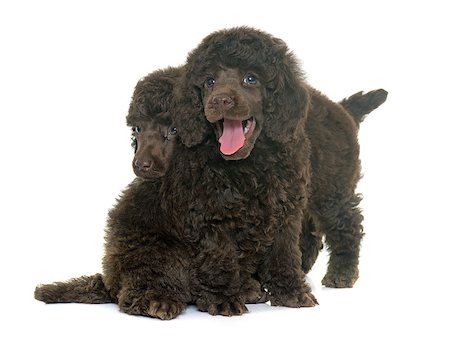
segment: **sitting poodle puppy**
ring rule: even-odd
[[[163,185],[166,193],[162,202],[163,209],[172,210],[172,218],[192,252],[190,267],[191,280],[190,286],[193,299],[199,308],[214,315],[238,315],[247,311],[240,290],[251,278],[256,278],[268,291],[271,304],[294,307],[313,306],[317,303],[306,281],[301,266],[299,239],[303,215],[308,200],[310,180],[310,144],[305,132],[306,115],[309,108],[309,95],[295,59],[282,41],[262,32],[244,28],[215,32],[209,36],[189,55],[186,66],[185,87],[180,89],[178,109],[173,116],[183,146],[177,148]]]
[[[238,314],[244,309],[236,291],[244,279],[254,274],[269,292],[272,304],[290,306],[313,306],[315,300],[304,280],[298,240],[303,221],[311,225],[307,235],[316,234],[320,239],[324,234],[330,253],[328,271],[322,282],[327,287],[352,287],[358,277],[358,263],[360,244],[363,234],[361,223],[363,218],[358,207],[361,198],[354,192],[360,176],[359,147],[357,139],[357,125],[344,109],[305,83],[294,58],[282,41],[262,32],[248,28],[237,28],[212,33],[190,54],[187,62],[186,89],[182,96],[187,97],[183,113],[174,115],[175,124],[184,126],[178,131],[183,144],[192,151],[177,155],[185,162],[191,162],[190,181],[196,184],[187,185],[189,191],[178,191],[171,203],[185,207],[182,211],[191,232],[200,238],[199,247],[207,251],[197,264],[202,273],[197,275],[197,305],[211,313]],[[178,172],[172,179],[166,181],[176,184],[183,175]],[[228,280],[227,286],[213,282],[217,280]],[[214,268],[212,261],[221,263]]]
[[[132,129],[132,143],[135,153],[132,163],[135,174],[139,177],[151,180],[157,180],[165,174],[171,158],[176,142],[176,127],[172,125],[168,110],[173,99],[172,94],[181,72],[181,68],[167,68],[150,74],[138,82],[134,91],[127,118],[127,123]],[[106,303],[115,301],[115,297],[111,296],[110,290],[105,287],[104,278],[100,273],[90,276],[84,276],[64,282],[57,282],[52,284],[40,285],[35,289],[35,298],[48,303],[74,302],[87,303]]]

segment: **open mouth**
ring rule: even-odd
[[[222,120],[216,122],[216,126],[218,131],[219,136],[220,150],[224,155],[232,155],[242,148],[245,144],[246,140],[251,136],[254,130],[256,125],[256,121],[254,117],[244,120],[234,120],[226,118]]]

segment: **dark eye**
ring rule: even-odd
[[[257,77],[253,74],[248,74],[244,77],[243,82],[246,84],[253,85],[257,83]]]
[[[142,129],[138,126],[133,126],[132,129],[133,134],[136,135],[140,134],[141,130]]]
[[[170,126],[167,130],[165,136],[163,137],[167,140],[169,140],[173,138],[177,133],[177,128],[173,126]]]
[[[177,128],[175,127],[169,127],[168,133],[169,135],[173,135],[177,134]]]
[[[206,87],[210,88],[214,86],[215,82],[215,79],[211,77],[208,77],[205,81],[205,87]]]

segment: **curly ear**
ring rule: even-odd
[[[283,143],[287,143],[296,139],[305,122],[310,103],[310,96],[306,85],[304,84],[302,75],[295,59],[291,54],[286,54],[282,61],[275,65],[275,78],[267,85],[267,97],[265,105],[265,117],[264,128],[268,136],[275,141]]]
[[[176,127],[177,127],[178,135],[185,146],[190,147],[194,146],[203,142],[211,131],[211,130],[205,117],[202,102],[200,98],[200,93],[197,92],[196,88],[184,84],[176,88],[175,94],[176,102],[174,109],[171,112],[171,117]]]

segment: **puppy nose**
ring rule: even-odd
[[[234,102],[232,98],[230,96],[226,95],[216,95],[213,99],[212,101],[215,108],[221,110],[227,110],[233,107],[234,106]]]
[[[146,172],[150,170],[152,168],[153,164],[151,161],[142,161],[136,160],[135,162],[135,166],[137,167],[139,171]]]

